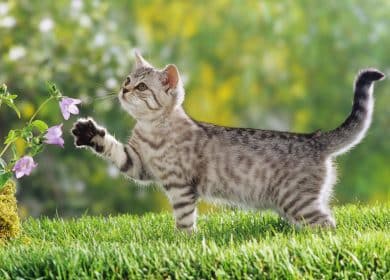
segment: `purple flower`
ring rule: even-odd
[[[45,135],[44,134],[45,139],[44,143],[49,144],[57,145],[63,147],[64,143],[64,139],[62,137],[62,124],[59,125],[50,127],[47,131]]]
[[[30,175],[31,172],[37,165],[31,156],[24,156],[18,160],[12,170],[13,172],[14,170],[16,178],[20,178],[26,175]]]
[[[79,110],[76,105],[81,103],[81,100],[79,99],[75,99],[67,97],[62,97],[61,101],[59,103],[62,114],[65,120],[68,120],[70,116],[70,114],[75,114],[75,115],[79,113]]]

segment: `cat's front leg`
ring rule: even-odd
[[[147,179],[145,173],[141,160],[136,152],[130,145],[125,145],[119,142],[102,127],[98,126],[92,119],[88,118],[89,119],[80,119],[75,123],[71,132],[74,136],[75,140],[75,145],[78,147],[89,147],[96,153],[109,160],[113,163],[125,174],[134,179],[143,180]]]
[[[184,185],[179,187],[171,185],[166,185],[165,189],[170,200],[173,208],[173,213],[175,217],[176,223],[176,227],[181,230],[191,233],[196,230],[196,224],[197,212],[196,214],[197,195],[192,186],[190,185]]]

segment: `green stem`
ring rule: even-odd
[[[50,96],[52,97],[50,97],[39,106],[39,107],[30,119],[29,122],[30,125],[36,116],[46,104],[54,98],[55,97]]]
[[[0,155],[1,158],[3,155],[12,143],[13,142],[9,143],[8,143],[1,152]]]

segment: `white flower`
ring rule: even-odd
[[[89,16],[88,16],[84,14],[80,16],[79,22],[80,26],[84,27],[85,28],[90,28],[92,26],[92,22]]]
[[[105,85],[108,89],[112,89],[116,88],[117,84],[117,83],[116,79],[112,78],[110,78],[106,80]]]
[[[115,178],[119,176],[120,174],[118,170],[118,168],[111,164],[109,166],[108,164],[107,171],[108,175],[113,178]]]
[[[10,16],[7,16],[1,19],[0,20],[0,27],[11,28],[16,24],[16,21],[14,17]]]
[[[9,10],[9,6],[8,3],[1,2],[0,5],[0,16],[6,15],[7,14]]]
[[[81,181],[77,181],[73,186],[73,188],[75,191],[80,193],[84,191],[85,189],[85,183]]]
[[[94,39],[94,45],[97,47],[103,46],[106,42],[106,38],[105,34],[101,33],[100,33],[96,35]]]
[[[52,19],[50,18],[45,18],[41,20],[39,24],[39,30],[44,33],[47,32],[51,31],[53,29],[54,25],[54,23]]]
[[[24,47],[20,46],[13,46],[9,51],[9,59],[13,61],[17,60],[25,56],[26,55],[26,51]]]
[[[83,2],[80,0],[72,0],[71,5],[71,9],[75,11],[80,11],[83,7]]]
[[[109,21],[107,24],[107,29],[110,31],[116,31],[117,29],[117,23],[113,21]]]

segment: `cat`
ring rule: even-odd
[[[384,78],[384,74],[374,69],[363,70],[356,76],[352,111],[345,121],[336,129],[326,132],[318,131],[306,134],[244,128],[224,127],[194,120],[187,115],[182,107],[185,93],[177,66],[171,64],[160,70],[155,68],[136,51],[134,70],[126,78],[121,87],[118,97],[122,106],[136,121],[131,137],[127,143],[123,144],[118,141],[91,118],[79,119],[74,125],[72,129],[76,147],[89,147],[92,151],[115,164],[125,175],[141,183],[155,182],[162,187],[171,203],[177,228],[189,232],[196,230],[196,206],[199,198],[224,201],[259,209],[264,208],[273,209],[293,224],[299,226],[335,227],[336,223],[329,207],[329,202],[336,175],[332,162],[336,156],[345,152],[360,142],[364,136],[370,124],[373,110],[373,82]]]

